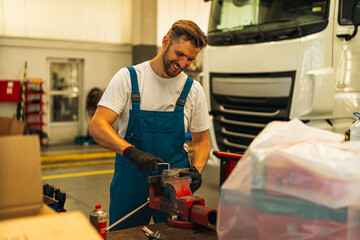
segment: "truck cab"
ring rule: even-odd
[[[210,132],[213,150],[237,153],[243,153],[257,135],[270,122],[276,120],[285,121],[297,118],[311,126],[344,134],[354,121],[353,112],[360,110],[360,34],[357,34],[357,28],[360,21],[360,6],[358,0],[213,0],[211,10],[208,32],[209,43],[204,53],[203,70],[201,81],[206,94],[213,127]]]

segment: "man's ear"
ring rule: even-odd
[[[165,35],[163,38],[162,42],[162,46],[165,50],[170,44],[170,39],[168,35]]]

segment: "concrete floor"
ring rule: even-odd
[[[74,144],[73,145],[50,146],[42,148],[42,163],[42,172],[43,184],[50,184],[59,189],[66,194],[65,210],[72,211],[78,210],[82,212],[87,216],[96,203],[100,203],[104,209],[108,211],[109,203],[109,190],[114,168],[114,160],[113,153],[105,149],[98,145],[94,144],[86,146]],[[205,206],[217,209],[219,198],[219,167],[214,164],[208,164],[205,169],[202,176],[203,182],[202,187],[197,191],[195,195],[205,198]],[[191,156],[191,152],[188,154]]]

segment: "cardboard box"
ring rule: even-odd
[[[14,119],[7,117],[0,117],[0,136],[13,135],[21,135],[23,134],[25,125],[24,122],[21,122],[16,119]]]
[[[0,137],[0,216],[0,220],[4,219],[34,215],[38,213],[42,205],[43,200],[42,195],[41,170],[40,157],[40,145],[38,136],[24,135],[26,136],[4,136]]]
[[[90,223],[89,219],[87,219],[83,213],[78,211],[63,213],[58,213],[50,214],[45,212],[50,211],[55,211],[44,208],[42,213],[35,216],[29,217],[17,218],[8,220],[0,221],[0,239],[25,239],[48,240],[48,239],[55,240],[72,239],[95,240],[100,240],[102,239],[95,229]]]
[[[101,236],[91,224],[89,219],[82,213],[77,211],[64,213],[58,213],[49,207],[43,204],[41,176],[40,151],[40,145],[38,136],[24,135],[26,136],[4,136],[0,137],[0,239],[27,239],[46,240],[51,239],[53,240],[62,239],[101,240]]]

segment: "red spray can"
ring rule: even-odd
[[[91,224],[95,227],[103,239],[106,239],[106,235],[107,219],[107,212],[104,210],[102,208],[100,203],[98,203],[95,205],[95,209],[92,210],[89,215]]]

